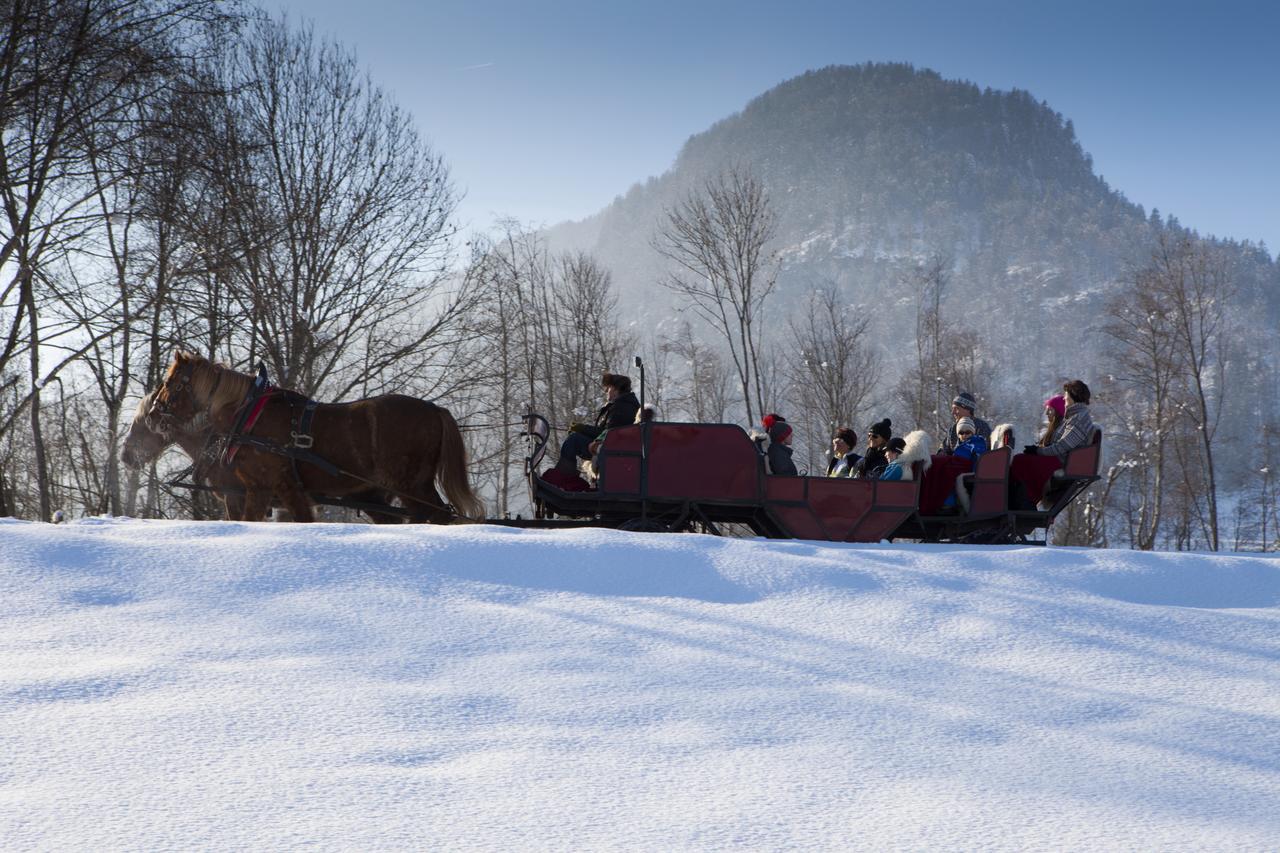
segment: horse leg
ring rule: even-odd
[[[446,508],[444,499],[440,496],[432,482],[420,485],[415,491],[415,497],[422,500],[404,501],[411,513],[410,523],[425,523],[448,524],[454,520],[455,516]]]
[[[272,491],[247,485],[241,506],[239,521],[261,521],[271,506]],[[228,505],[229,511],[231,506],[229,501]]]
[[[225,516],[227,520],[239,520],[243,517],[245,500],[243,496],[239,494],[226,493],[221,496],[225,511]]]
[[[280,497],[284,506],[290,513],[294,522],[305,523],[312,523],[315,519],[311,502],[305,493],[293,483],[289,483],[284,489],[278,489],[277,493]]]
[[[349,496],[350,498],[365,504],[374,505],[390,505],[391,495],[378,490],[369,490],[362,492],[358,492]],[[365,507],[359,509],[373,524],[384,524],[401,523],[405,520],[401,515],[379,512],[378,510]]]

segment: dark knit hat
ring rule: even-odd
[[[972,415],[976,410],[976,401],[971,393],[967,391],[960,391],[953,400],[951,404],[968,409]]]
[[[792,427],[783,420],[780,419],[775,421],[769,429],[769,435],[771,440],[775,442],[780,442],[785,440],[788,436],[792,434]]]
[[[887,440],[892,437],[891,420],[887,418],[874,424],[868,430],[869,436],[876,436]]]
[[[886,449],[901,453],[905,450],[905,439],[901,437],[895,437],[890,439],[889,440]]]
[[[842,427],[836,431],[835,438],[838,438],[851,448],[856,446],[858,437],[855,431],[848,427]]]
[[[780,422],[785,423],[786,419],[782,416],[776,413],[768,413],[762,417],[762,425],[766,432],[770,432],[775,424]]]

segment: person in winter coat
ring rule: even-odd
[[[952,401],[951,412],[955,420],[938,453],[951,454],[960,442],[956,427],[961,418],[969,418],[975,424],[975,433],[989,443],[991,434],[991,427],[989,422],[975,416],[976,402],[972,394],[966,391],[960,391]]]
[[[887,418],[875,423],[869,428],[867,438],[867,453],[857,465],[853,476],[869,479],[878,479],[888,461],[885,451],[888,442],[893,438],[891,420]]]
[[[560,456],[554,468],[563,475],[577,476],[577,461],[590,459],[592,446],[606,430],[633,424],[640,409],[639,401],[631,388],[631,379],[624,375],[605,372],[601,378],[601,386],[607,401],[598,411],[594,424],[573,424],[560,449]]]
[[[1054,473],[1060,468],[1071,450],[1086,445],[1092,437],[1095,428],[1090,412],[1091,392],[1083,380],[1075,379],[1065,383],[1063,387],[1064,416],[1046,443],[1024,446],[1024,455],[1017,458],[1018,485],[1025,493],[1023,499],[1034,504],[1040,511],[1047,511],[1052,507],[1055,497],[1052,487]]]
[[[970,462],[969,471],[975,470],[977,459],[988,450],[986,441],[983,437],[976,434],[974,421],[967,417],[963,417],[954,425],[960,441],[953,451],[952,455],[959,458],[968,459]],[[941,505],[944,512],[951,511],[957,506],[958,492],[963,486],[957,484],[957,491],[951,493]]]
[[[980,456],[988,450],[987,441],[983,436],[976,434],[976,425],[972,418],[964,417],[957,422],[955,427],[960,443],[952,450],[952,455],[968,459],[975,463]]]
[[[1089,408],[1092,393],[1082,380],[1076,379],[1063,384],[1064,416],[1047,443],[1025,446],[1024,453],[1031,455],[1056,456],[1059,461],[1064,461],[1069,451],[1088,443],[1095,428]]]
[[[886,444],[886,455],[889,461],[878,479],[892,481],[911,481],[914,477],[912,469],[914,462],[923,462],[926,471],[930,464],[929,441],[927,434],[919,429],[908,434],[905,438],[897,437],[889,440]]]
[[[852,477],[858,463],[862,459],[861,455],[856,453],[853,449],[857,442],[857,435],[850,427],[841,427],[836,433],[832,440],[832,455],[827,467],[827,477]]]
[[[786,419],[782,415],[775,413],[768,413],[763,416],[761,422],[766,435],[770,432],[775,424],[780,422],[785,423]]]
[[[793,451],[791,446],[793,438],[792,428],[782,419],[777,419],[769,429],[770,442],[766,452],[770,474],[775,475],[785,475],[796,476],[798,472],[792,457]]]

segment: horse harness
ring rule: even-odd
[[[230,431],[222,437],[222,447],[218,462],[224,467],[230,467],[240,446],[246,446],[289,458],[295,480],[300,489],[305,489],[298,466],[300,460],[317,466],[333,477],[348,473],[312,451],[314,439],[311,433],[313,418],[319,402],[268,383],[264,366],[260,366],[258,376],[237,411],[236,418]],[[268,404],[273,398],[281,398],[290,407],[290,444],[282,444],[270,439],[252,435],[251,432]],[[301,413],[296,411],[301,403]]]

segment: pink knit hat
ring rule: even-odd
[[[1046,400],[1044,404],[1045,408],[1052,409],[1060,420],[1065,416],[1065,399],[1063,394],[1057,394]]]

